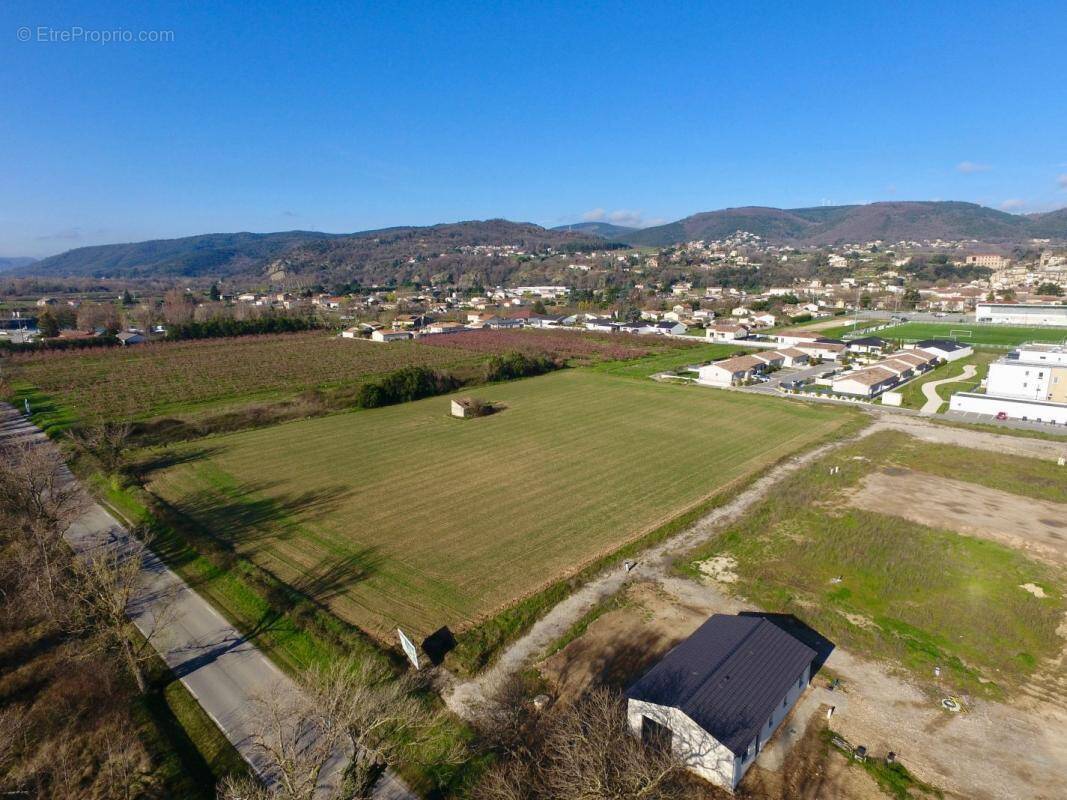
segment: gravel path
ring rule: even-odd
[[[920,410],[923,414],[936,414],[940,409],[944,402],[937,392],[937,387],[945,384],[964,381],[973,377],[977,372],[975,365],[966,365],[961,375],[927,383],[922,386],[922,391],[927,401]]]

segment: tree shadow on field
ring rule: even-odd
[[[147,457],[131,464],[129,470],[140,482],[144,482],[153,474],[179,465],[192,463],[215,456],[222,450],[217,447],[201,447],[197,448],[188,448],[180,451],[168,449],[153,453]]]
[[[232,549],[240,550],[258,545],[268,540],[281,541],[301,537],[301,526],[313,524],[335,512],[341,502],[352,492],[344,486],[329,487],[297,493],[268,494],[279,482],[245,482],[225,489],[200,489],[183,497],[174,504],[178,511]]]
[[[352,552],[327,557],[295,579],[289,582],[293,590],[321,604],[327,604],[359,583],[368,579],[377,572],[384,558],[378,554],[378,547],[366,546]]]

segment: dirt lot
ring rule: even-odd
[[[696,592],[704,596],[691,606],[654,583],[644,582],[629,586],[626,605],[594,621],[584,635],[540,665],[541,673],[559,697],[571,701],[590,688],[603,685],[624,689],[706,619],[709,613],[739,611],[743,606],[706,587]],[[800,737],[779,768],[769,768],[774,759],[767,758],[778,743],[777,735],[768,747],[763,762],[754,766],[739,787],[738,796],[763,800],[817,800],[828,797],[837,800],[881,800],[884,796],[871,777],[836,751],[825,746],[820,737],[826,707],[814,701],[810,713],[801,713],[800,705],[781,727],[779,734],[794,726]],[[683,581],[689,586],[677,586],[687,594],[698,585]]]
[[[837,709],[831,727],[855,744],[864,744],[876,757],[893,750],[912,773],[945,791],[945,797],[972,800],[1062,800],[1067,771],[1067,709],[1053,697],[1020,696],[1007,703],[981,702],[956,715],[942,710],[931,695],[937,686],[919,687],[895,673],[889,666],[863,659],[837,647],[813,684],[825,687],[828,674],[842,678],[844,685],[833,697]],[[591,624],[584,635],[540,664],[542,674],[560,697],[569,698],[597,684],[625,687],[714,612],[733,613],[751,607],[724,594],[729,587],[706,578],[704,585],[671,576],[655,583],[643,582],[630,587],[625,607],[609,612]],[[798,748],[794,746],[777,771],[760,762],[762,769],[741,783],[756,797],[778,797],[814,797],[856,800],[878,797],[876,788],[829,758],[798,768]],[[801,785],[818,787],[810,793],[789,794]]]
[[[850,499],[852,505],[865,510],[898,516],[929,526],[994,540],[1026,551],[1034,557],[1062,565],[1067,564],[1067,505],[1029,498],[964,482],[895,467],[888,467],[868,475]]]

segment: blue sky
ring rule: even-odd
[[[789,207],[896,199],[962,199],[1022,213],[1067,206],[1067,3],[661,3],[639,4],[541,3],[88,3],[4,2],[0,12],[0,255],[44,255],[83,245],[217,231],[309,229],[339,231],[497,216],[551,225],[593,217],[644,225],[721,207],[756,204]],[[172,31],[170,43],[46,41],[77,26],[84,30]]]

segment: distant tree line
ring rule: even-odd
[[[261,317],[241,320],[222,317],[204,321],[189,321],[172,325],[167,329],[166,340],[184,340],[232,337],[250,335],[307,331],[323,327],[319,321],[310,317],[282,315],[266,315]]]

